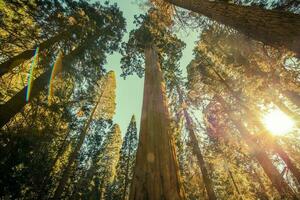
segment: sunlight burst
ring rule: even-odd
[[[280,110],[278,109],[274,109],[269,112],[263,117],[263,122],[266,127],[272,134],[277,135],[283,135],[291,131],[294,125],[294,121],[288,116]]]

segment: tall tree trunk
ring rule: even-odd
[[[68,36],[70,36],[76,29],[76,27],[74,26],[69,29],[58,34],[36,46],[31,49],[26,50],[19,54],[0,64],[0,77],[7,73],[12,69],[17,66],[21,63],[33,57],[35,52],[36,47],[39,47],[39,50],[42,51],[46,49],[48,49],[53,45],[59,41],[60,41]]]
[[[222,24],[229,26],[246,35],[254,39],[276,48],[283,47],[295,52],[300,57],[300,15],[284,12],[264,9],[257,6],[244,6],[228,3],[221,1],[195,0],[165,0],[165,1],[175,5],[198,13],[206,16]]]
[[[0,128],[10,121],[10,119],[14,117],[28,102],[26,101],[26,97],[27,87],[29,86],[26,86],[15,95],[8,101],[4,104],[0,105]],[[41,91],[43,91],[46,87],[49,82],[49,80],[51,76],[52,70],[50,66],[49,65],[47,70],[37,78],[33,80],[31,90],[29,102],[35,97],[39,95]],[[62,61],[63,63],[63,70],[65,71],[69,68],[70,64],[75,57],[81,54],[84,50],[95,37],[91,36],[90,37],[92,38],[90,38],[81,46],[72,51],[69,55],[65,56]]]
[[[136,161],[135,169],[131,186],[130,195],[130,200],[157,200],[161,199],[168,200],[177,200],[184,199],[184,192],[181,185],[178,167],[172,135],[165,91],[165,87],[157,53],[154,47],[147,47],[145,50],[145,71],[144,92],[140,133]]]
[[[270,139],[269,144],[269,148],[274,150],[281,158],[284,161],[288,168],[296,178],[299,184],[300,182],[300,171],[293,162],[290,158],[288,154],[283,150],[281,146],[277,144],[277,143],[259,120],[255,120],[255,124],[259,129],[260,130],[265,133],[266,136]],[[246,111],[250,118],[258,119],[257,114],[256,114],[258,111],[251,109],[247,106],[245,104],[241,99],[239,96],[237,96],[230,86],[228,84],[224,78],[212,67],[213,70],[215,74],[219,77],[220,81],[224,84],[230,93],[237,101]]]
[[[187,124],[187,127],[193,151],[197,158],[197,163],[199,168],[200,168],[205,186],[209,200],[217,200],[216,195],[213,189],[213,185],[211,179],[210,179],[208,171],[205,165],[205,162],[200,148],[198,142],[196,135],[193,128],[194,126],[192,119],[187,111],[187,109],[185,108],[183,108],[183,114]],[[183,96],[179,86],[177,86],[177,92],[179,96],[179,103],[182,104],[184,103]]]
[[[235,119],[235,116],[234,116],[230,113],[231,107],[226,103],[222,97],[218,96],[216,96],[218,101],[223,107],[226,112],[229,116],[234,125],[240,133],[242,137],[248,146],[250,148],[251,152],[257,160],[271,181],[273,185],[279,193],[281,195],[284,197],[289,198],[297,199],[297,198],[290,187],[289,186],[285,181],[272,162],[269,158],[266,152],[256,143],[255,139],[252,135],[247,129],[240,121]]]
[[[83,129],[80,134],[79,137],[78,141],[73,152],[72,153],[69,158],[68,163],[64,171],[61,179],[58,186],[55,191],[55,193],[53,197],[53,199],[60,199],[66,184],[69,178],[71,172],[71,168],[75,160],[78,156],[81,148],[83,144],[84,140],[86,136],[91,123],[98,106],[101,101],[102,96],[104,92],[105,88],[104,88],[101,93],[96,104],[95,105],[88,119],[84,125]]]

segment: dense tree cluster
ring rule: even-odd
[[[233,199],[300,199],[300,14],[300,3],[296,0],[253,1],[249,0],[222,1],[190,0],[150,0],[145,7],[149,10],[134,18],[135,29],[129,31],[127,41],[123,40],[126,24],[121,8],[108,2],[77,0],[46,0],[12,1],[0,0],[0,199],[85,199],[130,200]],[[121,54],[120,65],[123,79],[134,74],[144,78],[144,91],[141,119],[132,117],[124,134],[114,119],[116,111],[116,73],[106,69],[107,56],[117,52]],[[186,46],[177,33],[182,28],[200,33],[188,66],[186,78],[180,61]],[[278,135],[274,127],[284,128],[285,123],[293,123],[283,135]],[[272,114],[280,117],[267,124],[267,115]]]

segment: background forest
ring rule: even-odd
[[[300,2],[296,0],[236,0],[232,1],[186,0],[111,1],[67,0],[0,0],[0,199],[59,199],[152,200],[243,199],[300,199]]]

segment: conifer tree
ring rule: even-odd
[[[128,199],[129,195],[129,191],[130,185],[132,179],[136,153],[138,141],[137,140],[137,131],[135,118],[134,114],[132,117],[123,141],[121,150],[120,151],[120,157],[117,166],[116,172],[116,176],[111,186],[110,187],[110,191],[107,195],[107,199],[117,199],[124,200]]]
[[[129,199],[182,199],[184,195],[182,190],[176,157],[170,124],[169,112],[167,106],[166,91],[163,76],[163,71],[167,71],[168,67],[168,62],[177,62],[181,55],[181,50],[184,44],[167,30],[165,21],[156,10],[151,9],[146,16],[141,16],[136,18],[136,22],[140,29],[132,31],[122,59],[122,67],[124,76],[134,73],[134,72],[141,76],[145,73],[144,91],[141,126],[139,137],[139,142],[133,179],[131,186]],[[145,69],[141,66],[145,58]]]
[[[101,67],[100,69],[95,66],[102,66],[105,61],[105,56],[107,53],[111,53],[119,48],[119,44],[124,30],[125,24],[122,14],[116,5],[106,5],[94,4],[94,7],[86,2],[79,2],[74,4],[78,11],[82,9],[89,19],[84,22],[83,27],[91,27],[82,29],[86,32],[72,37],[78,37],[75,43],[73,39],[65,41],[65,45],[63,51],[65,55],[62,59],[62,74],[69,74],[77,78],[77,81],[81,81],[84,78],[90,81],[97,81],[103,73],[104,69]],[[2,127],[12,119],[28,103],[25,98],[29,84],[17,91],[14,91],[12,98],[0,105],[0,126]],[[57,55],[51,55],[44,58],[40,55],[39,57],[43,59],[40,67],[42,72],[32,82],[30,97],[29,102],[44,91],[46,88],[52,73],[52,64],[51,59],[55,59]],[[55,52],[59,46],[56,46],[56,49],[51,52]],[[85,15],[81,18],[88,18]],[[88,75],[86,76],[80,76],[79,74],[84,75]],[[92,74],[94,76],[88,76]]]
[[[99,94],[98,99],[91,112],[80,133],[75,147],[69,158],[68,163],[64,171],[57,187],[53,198],[55,199],[60,198],[62,194],[68,180],[71,172],[71,168],[75,160],[78,156],[81,148],[88,133],[89,129],[91,123],[94,118],[98,118],[100,117],[104,119],[109,119],[113,116],[115,108],[115,91],[116,85],[114,72],[110,71],[107,75],[102,82],[101,86],[103,86],[99,88]]]
[[[120,154],[119,155],[122,143],[121,132],[119,127],[116,123],[111,132],[107,136],[102,145],[103,151],[99,152],[99,154],[96,163],[93,163],[89,170],[91,181],[92,179],[94,183],[91,191],[88,196],[92,199],[100,198],[97,199],[104,199],[108,194],[109,190],[109,186],[113,181],[116,175],[116,168]]]
[[[289,186],[281,176],[276,168],[268,157],[264,149],[257,142],[255,138],[249,132],[244,126],[243,123],[236,119],[236,116],[234,116],[229,112],[227,112],[233,109],[233,108],[228,106],[228,105],[219,94],[217,99],[223,103],[220,104],[225,106],[224,110],[226,110],[228,115],[230,115],[230,118],[236,127],[239,131],[242,137],[248,145],[250,148],[251,146],[250,151],[255,153],[255,157],[258,161],[280,194],[287,197],[295,197],[293,192]],[[194,66],[198,66],[199,73],[202,74],[204,84],[209,86],[211,91],[213,95],[217,93],[218,90],[223,91],[218,87],[211,86],[218,82],[211,76],[207,70],[202,68],[199,66],[203,64],[198,65],[194,63]],[[217,71],[213,71],[214,74]],[[252,148],[255,146],[254,150]],[[249,110],[246,111],[249,112]]]

